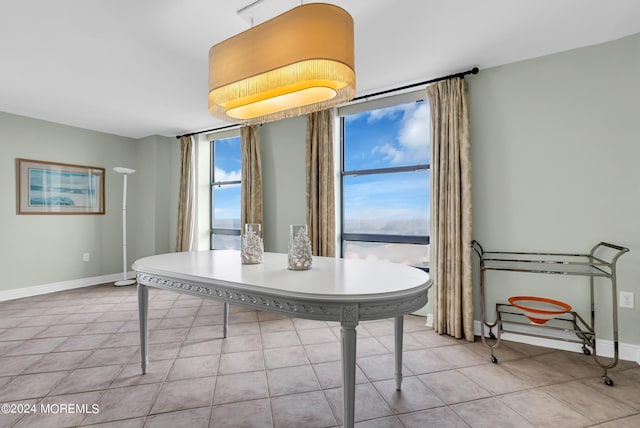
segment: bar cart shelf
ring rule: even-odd
[[[613,386],[613,381],[608,375],[608,370],[617,365],[619,355],[617,307],[616,264],[619,257],[630,250],[627,248],[603,242],[594,246],[588,254],[515,252],[487,252],[475,239],[471,245],[478,258],[480,268],[481,338],[484,344],[490,348],[490,357],[493,364],[498,362],[493,350],[500,345],[502,332],[552,339],[581,344],[583,353],[592,356],[594,361],[603,371],[602,378],[606,385]],[[488,271],[521,272],[525,273],[581,276],[589,278],[590,296],[590,321],[586,321],[575,311],[570,311],[563,315],[552,319],[543,325],[533,325],[521,311],[512,305],[504,303],[496,303],[495,322],[488,322],[486,316],[485,285],[485,274]],[[603,278],[609,282],[611,290],[612,318],[614,350],[614,358],[610,364],[601,362],[596,351],[595,316],[595,278]]]

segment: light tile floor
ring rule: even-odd
[[[0,427],[58,427],[90,425],[104,427],[333,427],[342,423],[342,401],[339,332],[338,324],[289,318],[235,306],[231,306],[229,338],[221,340],[222,304],[168,291],[150,290],[150,369],[146,375],[140,375],[136,287],[117,288],[107,284],[98,286],[0,303],[0,403],[9,403],[13,412],[27,406],[33,413],[0,412]],[[497,348],[498,365],[490,363],[488,350],[481,342],[469,343],[438,335],[424,326],[423,318],[408,315],[405,319],[404,354],[404,379],[402,392],[395,392],[393,356],[393,328],[391,320],[364,322],[358,328],[356,388],[356,418],[358,427],[587,427],[640,427],[640,366],[631,362],[622,362],[610,373],[616,384],[613,388],[602,384],[601,373],[588,356],[508,342]],[[73,404],[76,412],[60,411],[63,404]]]

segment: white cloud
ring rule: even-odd
[[[371,112],[370,121],[373,116],[373,112],[378,112],[375,117],[375,120],[402,112],[402,118],[399,132],[394,143],[386,143],[382,145],[374,147],[372,151],[373,154],[381,154],[385,160],[393,164],[408,163],[424,163],[428,161],[430,148],[428,143],[430,134],[430,111],[428,103],[413,103],[393,108],[375,111]]]
[[[353,195],[350,200],[357,198],[379,197],[385,195],[399,195],[397,194],[420,192],[429,187],[429,175],[424,172],[407,172],[392,175],[394,176],[377,175],[373,176],[365,176],[353,178],[345,182],[345,188]]]
[[[374,110],[370,111],[368,116],[367,123],[373,123],[380,120],[387,118],[392,119],[402,112],[405,106],[401,105],[402,106],[396,106],[382,109]]]
[[[428,174],[423,173],[403,173],[387,177],[364,176],[350,179],[345,183],[345,215],[350,218],[365,219],[375,219],[387,221],[391,220],[396,222],[400,219],[423,218],[428,217],[429,197],[429,183]]]
[[[403,162],[406,156],[405,152],[396,148],[394,145],[388,143],[381,146],[375,146],[372,151],[375,155],[376,153],[382,154],[384,159],[390,162],[395,164]]]
[[[218,167],[214,167],[214,178],[216,182],[235,181],[241,180],[241,170],[230,171],[226,171]]]
[[[425,141],[429,141],[430,129],[430,112],[428,104],[420,103],[418,107],[411,112],[406,112],[404,117],[402,126],[398,138],[401,146],[413,149],[424,149],[425,145]]]

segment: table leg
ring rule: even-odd
[[[139,318],[140,328],[140,338],[141,360],[141,364],[142,374],[147,373],[148,361],[148,287],[139,283],[137,284],[138,297]]]
[[[394,319],[395,339],[395,368],[396,388],[397,392],[401,390],[401,385],[403,377],[402,370],[403,342],[403,316],[399,316]]]
[[[228,333],[228,323],[229,307],[229,303],[225,302],[224,301],[223,308],[223,338],[226,338]]]
[[[345,428],[353,428],[354,424],[355,392],[355,372],[356,350],[356,331],[355,326],[342,325],[341,330],[342,361],[343,371],[343,397],[344,403],[343,424]]]

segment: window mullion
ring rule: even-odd
[[[347,241],[362,242],[391,243],[401,243],[412,244],[429,245],[429,236],[421,235],[408,235],[386,234],[360,233],[343,233],[343,240]]]
[[[237,185],[241,184],[241,180],[237,180],[233,181],[220,181],[214,182],[213,181],[212,186],[216,187],[214,186],[220,187],[226,185]]]
[[[426,171],[430,169],[430,165],[426,164],[417,164],[406,166],[385,168],[357,170],[343,171],[343,176],[358,176],[363,175],[384,174],[388,173],[409,172],[417,172]]]

